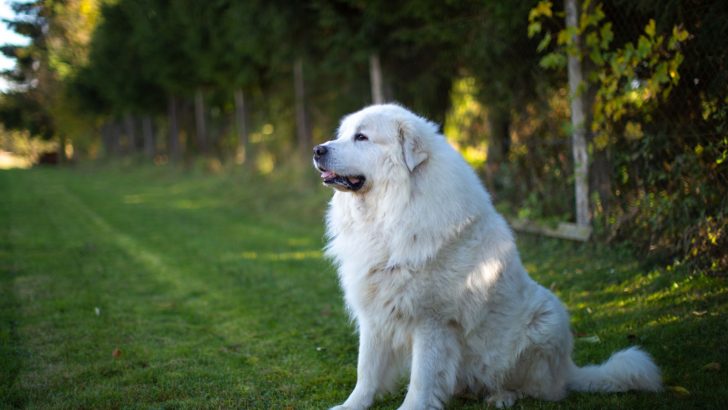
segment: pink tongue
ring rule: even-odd
[[[321,178],[324,179],[329,179],[335,177],[336,175],[334,172],[330,171],[325,171],[321,173]]]
[[[359,178],[353,177],[349,177],[348,179],[351,184],[356,184],[360,182]]]

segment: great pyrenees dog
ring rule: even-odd
[[[567,391],[618,392],[633,390],[660,391],[661,373],[648,354],[635,347],[615,353],[603,364],[577,368],[571,358],[573,343],[567,311],[554,294],[531,279],[524,269],[510,229],[503,217],[495,211],[488,194],[472,169],[438,131],[436,125],[396,104],[373,105],[343,118],[336,139],[314,147],[314,166],[319,170],[324,184],[335,189],[326,217],[328,242],[325,254],[335,262],[349,312],[358,326],[359,346],[356,387],[345,402],[333,409],[367,409],[379,393],[393,390],[402,376],[409,375],[409,388],[400,409],[441,409],[451,396],[462,393],[484,395],[491,406],[508,407],[524,396],[554,401],[566,397]]]

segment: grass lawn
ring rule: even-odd
[[[319,409],[344,401],[355,382],[357,340],[344,310],[334,270],[322,256],[324,207],[330,192],[319,185],[313,169],[258,177],[238,170],[218,174],[147,167],[118,166],[101,168],[0,170],[0,408],[196,408]],[[515,408],[728,408],[728,290],[725,279],[686,275],[683,271],[647,267],[625,250],[519,235],[519,244],[525,264],[534,278],[554,290],[570,309],[576,340],[575,359],[580,364],[605,361],[611,352],[638,343],[662,366],[667,391],[659,394],[572,394],[558,405],[524,398]],[[404,389],[380,400],[376,409],[395,409],[404,397]],[[448,409],[485,409],[483,400],[455,399]]]

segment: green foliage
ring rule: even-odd
[[[647,133],[639,139],[625,140],[618,144],[620,151],[632,153],[627,156],[615,156],[615,166],[624,176],[616,181],[617,199],[625,207],[616,209],[607,217],[614,236],[632,243],[641,249],[653,259],[685,264],[692,270],[714,275],[724,275],[728,266],[725,250],[728,245],[728,201],[725,190],[724,176],[727,172],[724,160],[728,147],[728,138],[705,140],[692,147],[690,141],[675,142],[671,134],[659,134]]]
[[[511,107],[524,101],[543,74],[530,69],[536,56],[523,34],[526,25],[522,17],[533,3],[409,1],[395,4],[384,1],[362,3],[348,0],[321,0],[310,2],[210,1],[121,0],[101,3],[97,26],[87,45],[88,57],[73,62],[62,56],[78,54],[72,48],[41,52],[40,56],[57,69],[62,84],[52,85],[79,100],[62,108],[78,106],[93,118],[78,115],[76,123],[97,124],[131,114],[160,116],[167,111],[167,102],[171,96],[179,99],[183,111],[195,90],[204,89],[209,107],[231,116],[232,93],[238,88],[255,97],[253,118],[268,116],[260,125],[276,123],[276,129],[292,129],[292,110],[273,107],[292,107],[291,67],[294,58],[304,58],[308,100],[315,117],[317,139],[327,138],[341,115],[369,103],[368,60],[373,53],[379,54],[384,70],[385,94],[438,121],[443,121],[449,104],[449,94],[453,81],[464,71],[479,81],[479,101],[508,117]],[[46,16],[55,27],[65,27],[69,16],[84,17],[75,6],[89,0],[59,6],[63,13],[52,13],[53,4],[40,2],[31,9]],[[511,70],[500,70],[502,61],[511,61]],[[59,116],[73,123],[70,113],[59,111]],[[186,139],[191,133],[188,124],[181,124]],[[73,37],[67,29],[59,36]],[[224,134],[228,125],[218,124]],[[220,141],[220,146],[229,147],[229,142]],[[48,39],[39,31],[39,40]]]
[[[19,158],[21,165],[29,166],[35,163],[43,153],[53,152],[57,152],[57,143],[43,139],[27,131],[21,131],[13,129],[5,129],[0,126],[0,151],[4,151],[10,153],[15,157]]]
[[[604,149],[609,136],[617,133],[609,128],[620,123],[623,118],[632,117],[645,118],[648,113],[654,110],[659,102],[668,99],[673,86],[680,82],[679,69],[684,57],[679,48],[688,36],[687,31],[676,26],[667,41],[665,35],[655,35],[655,21],[651,19],[645,29],[645,35],[640,35],[637,44],[628,43],[622,48],[610,53],[602,53],[609,45],[612,34],[607,23],[599,29],[601,39],[590,42],[589,37],[597,31],[589,33],[586,44],[590,57],[597,68],[590,76],[598,85],[593,110],[592,130],[595,134],[595,144],[597,149]],[[626,121],[625,127],[634,126],[632,122]]]
[[[478,79],[481,93],[480,100],[493,110],[508,113],[535,99],[539,94],[543,85],[551,79],[551,74],[542,70],[535,69],[540,58],[537,52],[538,42],[524,34],[529,30],[527,17],[531,8],[538,5],[536,0],[513,2],[489,1],[476,8],[469,14],[477,21],[462,38],[470,39],[470,43],[464,46],[463,54],[469,74]]]
[[[695,70],[711,60],[713,53],[705,49],[705,40],[711,36],[719,43],[726,40],[715,33],[705,32],[703,25],[728,14],[726,10],[696,10],[688,8],[680,22],[658,25],[656,18],[650,17],[640,32],[634,32],[631,38],[623,31],[615,32],[613,22],[619,11],[619,5],[586,1],[582,3],[578,29],[545,30],[550,18],[558,14],[552,10],[552,3],[543,1],[529,15],[529,36],[542,35],[539,51],[546,52],[541,61],[542,66],[557,69],[563,68],[568,53],[583,60],[588,70],[588,82],[583,89],[593,88],[590,123],[592,152],[606,151],[611,159],[612,198],[595,198],[596,222],[608,231],[611,238],[627,239],[655,258],[667,261],[673,258],[698,270],[715,274],[725,274],[728,262],[720,249],[725,249],[728,202],[722,158],[726,142],[725,111],[717,101],[728,102],[728,83],[722,81],[705,88],[699,83],[706,73]],[[614,205],[605,209],[602,201],[616,201]],[[640,2],[642,10],[651,8]],[[582,43],[575,43],[577,34]]]
[[[16,15],[13,20],[7,22],[9,27],[30,40],[27,45],[4,44],[1,50],[6,56],[15,60],[15,66],[1,74],[11,83],[11,89],[0,96],[0,120],[6,128],[29,132],[47,139],[55,139],[60,150],[62,160],[70,138],[82,146],[87,145],[94,139],[95,118],[85,112],[81,97],[70,85],[87,60],[88,43],[98,16],[97,0],[51,1],[15,1],[10,4]]]
[[[449,140],[461,153],[469,164],[476,169],[480,169],[487,159],[487,149],[486,142],[482,140],[482,135],[487,134],[487,123],[488,117],[486,108],[477,101],[478,91],[475,78],[471,77],[466,77],[455,81],[451,94],[452,108],[446,118],[443,129],[444,134],[449,136]]]
[[[14,92],[9,92],[4,94],[0,95],[0,121],[6,129],[24,130],[29,131],[31,134],[44,137],[46,139],[52,138],[54,134],[52,119],[43,105],[38,100],[36,96],[28,93]]]
[[[34,134],[50,139],[55,133],[53,121],[45,88],[48,88],[48,76],[44,76],[44,72],[39,69],[44,58],[48,51],[47,43],[43,28],[43,12],[42,1],[14,2],[10,7],[18,14],[16,19],[4,22],[12,30],[21,35],[28,37],[29,41],[28,45],[4,44],[0,50],[7,58],[14,59],[16,63],[14,67],[3,72],[2,76],[8,81],[19,85],[18,90],[11,90],[0,95],[0,120],[7,129],[29,130]]]
[[[623,118],[643,118],[669,97],[672,87],[680,81],[679,68],[685,56],[679,51],[690,34],[681,26],[674,26],[669,37],[656,33],[655,21],[651,18],[636,43],[628,42],[617,48],[612,47],[614,36],[612,22],[607,21],[602,3],[593,4],[588,0],[583,3],[578,26],[561,29],[556,35],[556,47],[541,58],[540,65],[545,68],[556,69],[565,67],[567,54],[573,55],[582,60],[590,59],[588,79],[596,88],[592,109],[591,129],[594,134],[594,148],[600,150],[605,149],[611,137],[618,135],[622,126],[629,130],[634,130],[641,126],[632,122],[622,123]],[[554,16],[551,2],[543,1],[529,13],[529,37],[543,32],[541,19]],[[551,45],[553,34],[545,30],[537,50],[544,51]],[[627,132],[628,137],[636,134]]]

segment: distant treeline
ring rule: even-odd
[[[503,210],[532,219],[574,220],[570,112],[566,62],[569,54],[581,60],[584,80],[577,88],[586,112],[591,218],[602,241],[629,241],[646,254],[665,262],[689,262],[698,270],[724,274],[728,266],[726,214],[728,209],[728,1],[579,0],[578,27],[565,30],[564,4],[545,1],[325,0],[302,1],[164,0],[37,0],[11,3],[17,15],[8,26],[30,39],[29,45],[4,45],[1,52],[17,61],[15,68],[3,74],[15,85],[0,99],[0,119],[6,129],[20,129],[58,141],[63,154],[73,152],[76,158],[106,158],[134,153],[170,162],[204,156],[250,164],[274,164],[330,137],[341,115],[376,101],[397,101],[443,124],[446,134],[481,172]]]

